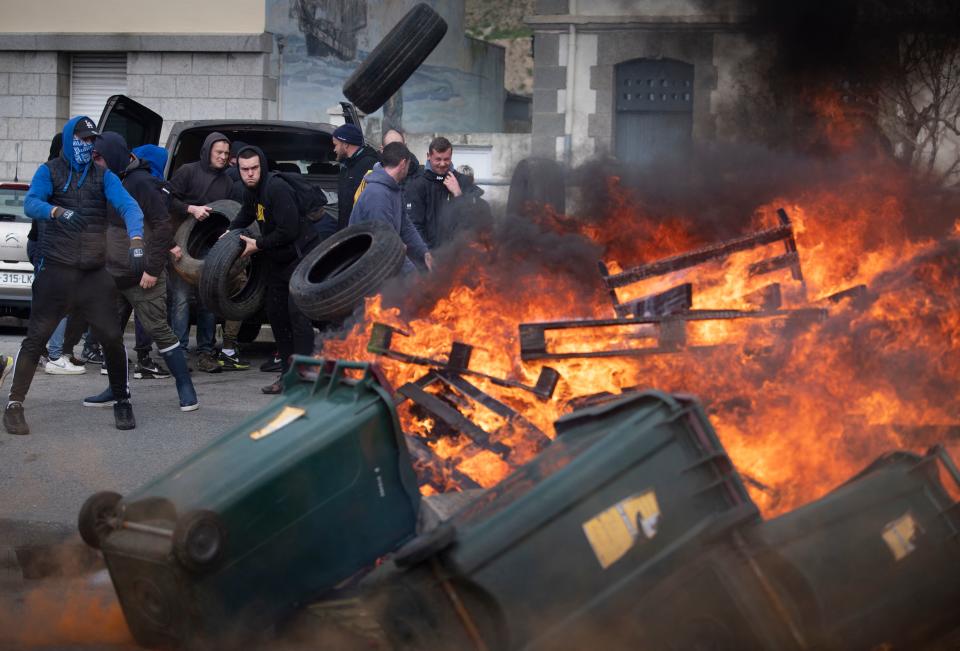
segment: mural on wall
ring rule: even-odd
[[[316,57],[334,56],[344,61],[354,61],[357,57],[357,33],[366,27],[367,4],[366,0],[294,0],[290,10],[297,19],[300,32],[304,36],[308,55]]]
[[[414,4],[411,0],[267,0],[267,29],[282,42],[280,76],[280,119],[329,122],[331,111],[343,100],[342,85],[356,67]],[[410,132],[494,132],[503,130],[503,52],[497,47],[464,37],[462,19],[459,25],[450,22],[447,36],[435,52],[406,83],[397,97],[377,114],[386,124],[398,126]],[[435,0],[431,4],[442,16],[462,16],[462,0]]]

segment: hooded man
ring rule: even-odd
[[[135,424],[127,380],[127,362],[116,312],[116,286],[104,267],[106,260],[105,235],[109,205],[122,216],[128,236],[127,255],[131,269],[142,271],[145,254],[143,239],[143,212],[116,175],[92,164],[93,139],[98,134],[95,124],[85,115],[68,120],[63,130],[63,148],[61,156],[43,164],[34,175],[25,202],[25,213],[33,219],[46,222],[40,245],[40,259],[32,289],[32,309],[26,337],[18,354],[13,382],[3,420],[7,432],[19,435],[29,434],[22,404],[33,378],[41,350],[60,320],[73,310],[88,322],[102,345],[112,391],[117,400],[114,406],[115,424],[118,429],[133,429]]]
[[[400,236],[407,248],[407,258],[404,263],[403,272],[409,272],[415,269],[413,261],[420,263],[430,269],[432,265],[432,259],[426,245],[413,225],[407,217],[403,208],[401,189],[414,159],[405,145],[398,141],[385,145],[382,152],[382,162],[373,169],[365,178],[366,187],[359,197],[350,218],[350,225],[371,221],[381,221],[390,225]]]
[[[353,208],[355,194],[364,177],[379,160],[377,152],[365,144],[362,133],[357,126],[350,124],[339,126],[333,133],[333,140],[334,148],[337,159],[341,164],[338,181],[338,230],[345,228],[349,223],[350,215]]]
[[[266,309],[281,360],[281,376],[289,368],[289,359],[292,354],[310,355],[313,351],[314,335],[312,323],[296,306],[289,294],[289,281],[296,266],[319,239],[305,215],[301,215],[293,188],[277,174],[269,172],[267,159],[260,147],[248,146],[238,152],[238,168],[245,187],[244,201],[240,212],[230,226],[231,230],[245,228],[256,220],[259,224],[261,234],[255,238],[241,234],[241,239],[246,243],[242,256],[261,255],[266,259],[267,299]],[[261,390],[268,394],[281,393],[281,384],[279,376],[276,381]]]
[[[235,199],[234,180],[229,176],[230,140],[220,132],[213,132],[206,137],[202,146],[199,160],[179,167],[169,182],[173,195],[170,203],[174,234],[186,219],[192,216],[201,222],[210,215],[209,204],[218,200]],[[218,357],[215,353],[216,316],[197,300],[197,362],[199,370],[215,374],[223,369],[242,370],[249,368],[249,364],[239,358],[236,348],[236,338],[241,322],[227,321],[224,325],[223,349]],[[173,329],[186,351],[189,340],[189,313],[190,299],[196,289],[175,273],[170,273],[169,278],[170,319]],[[175,246],[171,253],[177,260],[183,252]]]
[[[131,154],[123,137],[116,133],[108,132],[97,137],[95,143],[95,163],[105,167],[122,179],[123,185],[143,209],[146,250],[142,271],[131,268],[122,247],[127,238],[125,223],[114,210],[108,210],[106,269],[112,277],[121,295],[118,303],[120,328],[124,329],[131,313],[134,309],[148,333],[152,336],[176,381],[181,411],[195,411],[199,406],[184,354],[179,341],[167,322],[165,279],[165,268],[169,250],[172,246],[172,233],[168,209],[168,193],[160,180],[153,176],[150,163]],[[109,386],[103,393],[84,400],[84,406],[109,406],[115,402],[112,390]],[[137,365],[138,371],[143,362],[142,353]]]
[[[149,170],[152,176],[162,181],[165,179],[165,170],[168,160],[169,155],[165,148],[151,144],[146,144],[132,149],[132,154],[142,161],[146,161],[149,165]],[[168,198],[171,198],[168,193]]]

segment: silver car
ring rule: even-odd
[[[24,319],[29,317],[31,302],[31,290],[34,270],[27,253],[28,234],[31,227],[32,220],[24,215],[24,200],[30,185],[24,183],[0,182],[0,316],[11,316]]]

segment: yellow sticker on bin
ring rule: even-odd
[[[588,541],[603,569],[607,568],[621,558],[641,539],[652,539],[656,534],[661,512],[657,500],[656,494],[652,489],[645,492],[628,497],[583,523],[582,527]]]
[[[881,536],[893,554],[895,561],[900,561],[916,549],[914,541],[919,528],[911,513],[908,513],[885,525]]]
[[[271,421],[261,428],[250,433],[250,438],[254,440],[258,440],[271,434],[293,422],[305,414],[306,410],[302,408],[289,406],[285,406]]]

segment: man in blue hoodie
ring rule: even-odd
[[[129,237],[128,257],[131,267],[142,274],[145,254],[143,238],[143,214],[138,204],[125,189],[117,176],[92,164],[93,140],[98,133],[94,122],[85,115],[68,120],[63,130],[63,147],[61,156],[42,164],[34,175],[25,202],[25,215],[45,223],[38,266],[32,290],[32,309],[26,337],[17,356],[13,380],[3,420],[7,433],[19,435],[29,434],[22,404],[30,387],[42,349],[60,320],[72,311],[85,318],[102,344],[111,388],[118,402],[113,406],[117,429],[133,429],[135,424],[127,379],[127,361],[116,311],[117,292],[113,280],[104,268],[106,257],[105,237],[108,204],[113,206],[124,219]]]
[[[432,258],[425,243],[403,209],[401,186],[409,173],[413,157],[405,145],[399,142],[393,142],[384,146],[380,163],[364,178],[366,186],[360,195],[350,215],[349,225],[372,221],[381,221],[390,225],[400,236],[407,248],[407,258],[402,271],[407,272],[415,270],[414,263],[423,264],[428,270],[432,268]]]

